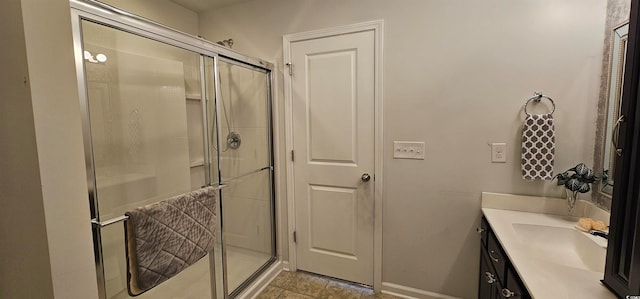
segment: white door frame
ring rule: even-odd
[[[375,150],[374,173],[374,255],[373,265],[374,271],[374,288],[376,292],[380,291],[382,284],[382,221],[383,153],[383,35],[384,20],[376,20],[367,22],[285,35],[283,36],[284,80],[286,146],[287,191],[286,189],[287,201],[288,227],[287,233],[289,254],[289,267],[291,271],[297,271],[296,248],[293,237],[293,233],[296,227],[295,218],[294,185],[294,166],[291,160],[291,153],[293,149],[293,126],[291,78],[288,74],[287,63],[291,61],[291,43],[306,40],[365,31],[373,31],[375,42],[374,48],[375,62],[375,88],[374,104],[375,106],[374,127]]]

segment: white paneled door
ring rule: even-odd
[[[374,30],[290,42],[291,65],[291,87],[294,160],[294,192],[297,269],[304,270],[369,285],[373,285],[374,219],[374,181],[375,61],[375,41]]]

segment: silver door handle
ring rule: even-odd
[[[487,283],[491,284],[495,283],[496,280],[494,275],[493,274],[489,272],[485,272],[485,276],[486,276]]]
[[[364,173],[361,177],[361,180],[364,182],[368,182],[371,178],[369,174],[368,173]]]
[[[489,255],[492,260],[496,263],[499,263],[500,262],[499,259],[493,256],[495,254],[497,254],[497,252],[493,250],[490,250]]]
[[[514,292],[506,288],[504,288],[501,290],[501,294],[504,298],[508,298],[513,297],[518,295]]]

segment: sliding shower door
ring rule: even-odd
[[[274,179],[271,120],[271,77],[270,64],[241,56],[231,59],[214,51],[218,50],[233,58],[235,54],[214,45],[127,15],[118,15],[120,11],[105,12],[106,6],[98,9],[82,4],[81,9],[72,10],[79,88],[83,113],[83,129],[95,254],[100,298],[130,298],[127,288],[128,273],[123,224],[125,212],[206,186],[218,186],[216,242],[212,253],[170,279],[142,294],[138,298],[225,298],[237,296],[275,260]]]
[[[188,51],[89,21],[82,21],[84,67],[86,84],[85,120],[85,137],[91,139],[86,152],[91,155],[93,166],[89,175],[94,175],[89,185],[94,185],[92,206],[95,232],[101,257],[98,261],[102,276],[101,287],[107,298],[128,298],[125,244],[122,223],[109,224],[109,220],[121,218],[127,211],[205,186],[205,177],[203,131],[201,57],[198,53]],[[173,278],[143,294],[141,298],[212,298],[212,280],[209,257],[202,259]]]
[[[271,130],[269,80],[268,74],[265,70],[229,60],[222,59],[218,62],[219,80],[219,91],[216,103],[218,122],[219,145],[217,153],[219,158],[220,182],[228,186],[222,192],[221,198],[223,215],[222,224],[225,244],[227,282],[229,291],[239,290],[243,282],[247,281],[275,258],[274,240],[273,197],[273,162],[271,150]]]

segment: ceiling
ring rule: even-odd
[[[169,0],[188,9],[198,13],[225,6],[242,2],[250,1],[248,0]]]

